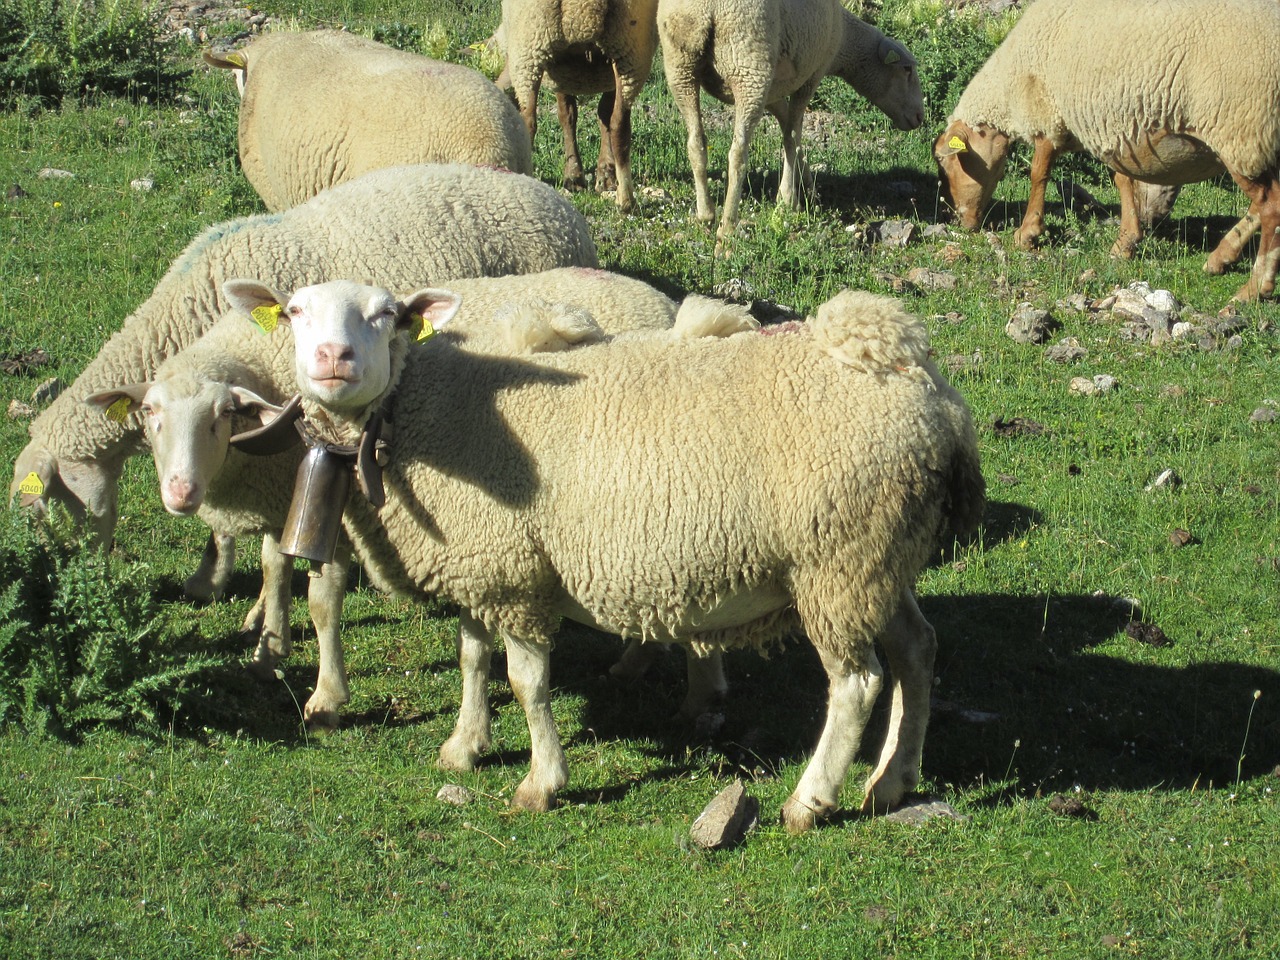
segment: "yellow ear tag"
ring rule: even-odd
[[[130,398],[126,396],[121,396],[105,409],[105,416],[110,420],[117,423],[123,423],[127,418],[129,413],[131,402]]]
[[[429,339],[437,333],[433,326],[425,321],[424,317],[418,314],[410,314],[412,320],[420,324],[420,329],[417,338],[418,343]]]
[[[956,135],[953,135],[948,141],[948,147],[959,152],[966,152],[968,149],[967,145],[963,139]]]
[[[277,326],[283,307],[277,303],[269,306],[261,306],[254,308],[251,312],[252,319],[264,334],[271,334]]]
[[[21,494],[32,496],[39,496],[43,495],[45,489],[45,485],[37,474],[33,471],[26,476],[20,484],[18,489]]]

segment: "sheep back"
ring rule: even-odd
[[[247,66],[239,120],[239,145],[242,168],[270,211],[288,209],[324,190],[383,167],[408,164],[461,162],[506,168],[519,173],[532,174],[531,147],[527,130],[513,104],[494,84],[477,71],[390,48],[365,38],[337,30],[265,35],[241,52]]]

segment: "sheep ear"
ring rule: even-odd
[[[452,291],[436,288],[425,288],[415,292],[399,304],[401,310],[400,329],[419,329],[416,335],[418,340],[425,340],[444,327],[456,314],[461,304],[461,297]]]
[[[893,43],[887,38],[883,38],[880,43],[878,52],[879,58],[883,64],[888,65],[899,63],[903,59],[901,53]]]
[[[100,408],[107,418],[116,422],[123,422],[129,414],[134,413],[141,405],[153,383],[145,383],[131,384],[92,394],[84,399],[84,403]]]
[[[247,68],[247,59],[242,52],[232,52],[220,53],[206,49],[203,53],[203,60],[212,67],[224,69],[236,69],[243,70]]]
[[[947,129],[939,139],[939,142],[935,150],[935,156],[939,159],[969,152],[968,138],[969,130],[962,124],[957,123]]]
[[[248,313],[258,327],[265,333],[271,333],[280,322],[289,322],[283,310],[288,298],[258,281],[235,279],[224,282],[222,289],[224,296],[232,307]]]
[[[235,402],[234,409],[236,413],[248,416],[256,416],[263,425],[272,421],[280,412],[282,408],[269,402],[254,392],[245,388],[237,386],[231,386],[230,391]]]

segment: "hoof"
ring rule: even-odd
[[[831,813],[830,809],[811,806],[802,803],[793,796],[784,805],[781,812],[781,820],[788,833],[795,835],[807,832],[815,826],[819,820],[824,819]]]
[[[262,681],[273,681],[277,679],[277,661],[271,660],[259,659],[255,658],[247,663],[246,668],[250,675]]]
[[[520,809],[535,812],[547,812],[554,809],[556,802],[554,794],[531,786],[527,782],[523,782],[512,797],[510,805],[514,809]]]
[[[468,773],[474,771],[481,755],[488,750],[489,745],[467,745],[450,739],[441,746],[437,760],[437,766],[441,769],[453,772]]]
[[[305,725],[310,733],[331,733],[337,730],[339,726],[339,712],[335,709],[320,709],[312,710],[308,708],[304,713]]]

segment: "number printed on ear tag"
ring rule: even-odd
[[[271,334],[277,326],[283,308],[279,303],[268,306],[261,306],[254,308],[251,312],[252,319],[264,334]]]
[[[130,409],[131,402],[129,397],[123,396],[117,399],[105,409],[105,416],[110,420],[117,423],[122,423],[127,419]]]

